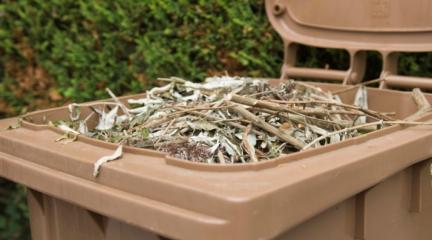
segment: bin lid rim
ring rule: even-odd
[[[372,50],[382,52],[411,52],[432,51],[432,5],[429,1],[415,0],[411,1],[397,0],[367,0],[363,1],[351,0],[311,0],[307,1],[299,0],[266,0],[266,7],[267,15],[272,25],[287,44],[293,42],[320,47],[333,48],[339,48],[351,50]]]

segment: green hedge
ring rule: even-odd
[[[110,1],[66,0],[25,0],[15,1],[7,0],[1,5],[2,17],[0,36],[1,55],[3,82],[0,86],[0,98],[10,107],[9,112],[22,111],[24,106],[33,109],[41,104],[51,105],[52,101],[84,101],[107,96],[103,88],[108,87],[119,93],[144,91],[156,77],[174,75],[197,80],[209,75],[225,73],[258,76],[277,76],[281,62],[281,43],[266,19],[263,1],[190,1],[132,0]],[[40,74],[29,81],[29,75],[36,72]],[[39,104],[34,104],[34,99],[41,99]],[[19,73],[28,70],[30,74]]]
[[[114,0],[110,1],[92,0],[3,0],[0,4],[0,117],[15,115],[38,108],[45,108],[73,101],[78,102],[108,97],[103,89],[108,87],[120,94],[140,92],[152,85],[152,80],[158,77],[175,75],[195,80],[203,79],[206,75],[223,74],[257,76],[277,78],[282,61],[282,43],[267,21],[263,0],[214,0]],[[22,201],[24,194],[20,187],[6,183],[1,183],[6,194],[1,196],[0,239],[22,239],[28,236],[27,225],[19,227],[26,216],[25,206]],[[339,51],[302,47],[299,59],[300,65],[313,66],[328,65],[333,68],[346,68],[348,57]],[[431,54],[405,56],[401,61],[401,73],[431,76],[432,68]],[[380,70],[379,54],[372,53],[368,55],[369,64],[367,78],[376,77]]]
[[[0,116],[13,115],[37,108],[52,106],[72,101],[83,101],[107,97],[104,88],[108,87],[119,93],[139,92],[150,86],[156,77],[174,75],[200,81],[207,75],[222,74],[226,71],[233,75],[241,75],[271,77],[278,77],[282,59],[282,43],[267,21],[263,0],[242,0],[238,1],[220,0],[215,1],[195,0],[118,0],[114,1],[88,0],[5,0],[0,3]],[[347,66],[348,59],[342,51],[302,48],[299,60],[301,65],[311,66],[328,65],[333,68],[343,68]],[[432,54],[405,55],[401,61],[401,73],[430,76],[432,71]],[[381,68],[378,54],[370,53],[367,78],[376,77]]]
[[[17,240],[30,239],[30,235],[28,219],[28,214],[26,202],[26,193],[25,188],[21,186],[5,180],[0,178],[0,240]]]

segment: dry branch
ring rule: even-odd
[[[297,139],[288,135],[281,131],[275,128],[260,118],[253,114],[243,107],[242,107],[238,105],[234,105],[229,108],[240,114],[245,118],[251,121],[253,125],[254,125],[263,129],[285,141],[291,144],[298,149],[302,149],[304,145],[304,143],[303,143]]]
[[[429,102],[425,96],[419,88],[415,88],[414,90],[413,88],[412,94],[411,94],[415,103],[416,103],[417,107],[418,110],[413,114],[404,119],[410,121],[417,119],[421,117],[425,114],[431,111],[432,111],[432,106]]]

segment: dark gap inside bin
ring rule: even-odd
[[[348,70],[350,63],[350,59],[349,54],[346,50],[340,49],[336,49],[313,47],[299,44],[297,52],[297,59],[296,66],[301,67],[318,68],[340,70]]]
[[[383,60],[382,56],[379,52],[375,51],[367,51],[366,58],[366,66],[364,78],[365,81],[376,79],[380,77],[381,72],[383,65]],[[368,85],[370,87],[375,87],[379,86],[379,82],[374,84]]]
[[[428,77],[432,77],[432,52],[418,52],[416,53],[400,53],[398,63],[398,74],[405,76]]]

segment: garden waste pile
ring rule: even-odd
[[[353,105],[342,103],[339,96],[303,82],[288,80],[276,85],[262,79],[223,76],[207,78],[203,83],[195,83],[176,77],[158,79],[166,84],[161,87],[156,87],[148,91],[144,98],[130,99],[126,102],[121,102],[108,88],[107,90],[114,101],[103,102],[103,107],[90,106],[93,111],[87,116],[81,116],[80,108],[85,105],[69,104],[70,120],[50,122],[67,133],[66,140],[82,135],[108,142],[141,148],[147,148],[165,152],[174,157],[189,161],[213,164],[232,164],[256,162],[275,158],[281,155],[336,143],[395,124],[418,124],[414,122],[392,119],[392,113],[383,113],[369,109],[367,103],[367,88],[359,85]],[[121,148],[113,155],[101,160],[101,163],[119,158],[121,154]],[[90,129],[87,122],[91,117],[97,117],[97,124]]]

